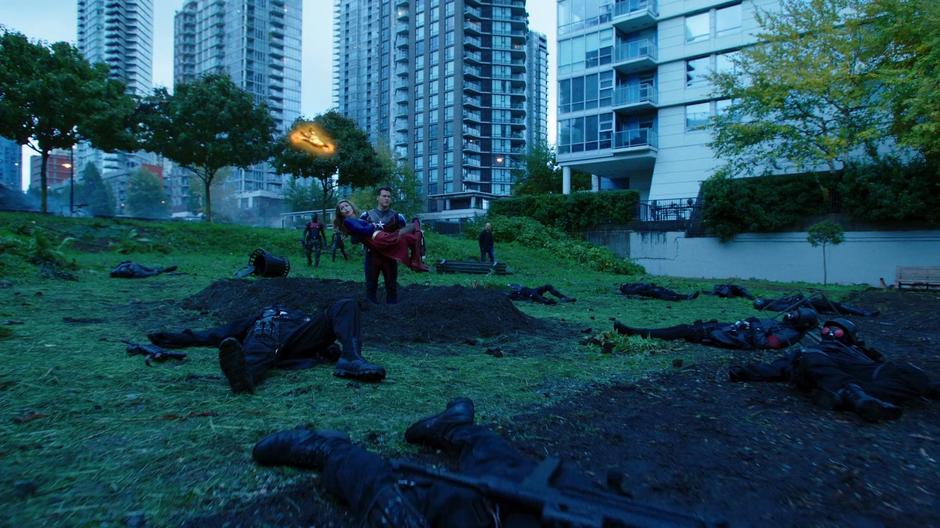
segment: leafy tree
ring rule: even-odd
[[[826,245],[838,245],[844,241],[844,232],[840,224],[826,220],[809,227],[807,241],[814,247],[822,246],[824,281],[824,285],[827,284],[827,272],[826,249]]]
[[[317,139],[329,143],[332,147],[319,154],[313,154],[292,143],[290,132],[274,145],[273,165],[280,174],[289,174],[299,177],[316,179],[320,186],[321,208],[325,219],[327,210],[336,197],[336,192],[339,186],[349,186],[355,188],[369,187],[388,177],[375,151],[369,142],[367,134],[356,126],[355,122],[339,113],[332,110],[317,116],[310,122],[302,117],[295,121],[293,130],[303,130],[314,124],[319,132],[327,137]]]
[[[730,99],[730,105],[713,120],[714,150],[718,156],[728,159],[732,175],[769,174],[783,169],[809,171],[825,167],[834,174],[855,153],[863,153],[870,160],[878,160],[878,146],[888,132],[891,117],[881,109],[881,95],[875,82],[878,78],[879,58],[877,50],[868,45],[874,29],[862,14],[870,0],[782,0],[780,12],[758,12],[756,17],[762,31],[756,36],[762,43],[742,50],[733,60],[734,71],[712,75],[718,97]]]
[[[322,191],[320,185],[313,185],[305,184],[295,176],[291,178],[286,187],[284,192],[284,196],[289,206],[291,211],[305,211],[314,210],[322,201],[321,195]]]
[[[138,169],[129,176],[126,205],[132,215],[149,218],[162,218],[169,215],[169,209],[161,178],[144,169]]]
[[[58,42],[48,46],[38,43],[31,43],[23,34],[3,31],[0,35],[0,135],[12,139],[22,145],[27,145],[41,155],[40,189],[41,211],[47,212],[47,164],[50,152],[55,148],[70,149],[81,139],[88,139],[97,147],[107,150],[132,147],[136,143],[133,122],[135,102],[125,94],[123,83],[108,78],[108,67],[104,64],[91,65],[74,46],[64,42]]]
[[[195,173],[203,183],[204,211],[207,221],[212,222],[211,187],[221,168],[231,166],[245,168],[268,159],[270,147],[276,124],[264,105],[256,104],[251,94],[239,88],[224,74],[211,74],[190,83],[177,85],[172,95],[162,88],[157,90],[145,101],[141,114],[143,125],[143,141],[147,149],[158,153]]]
[[[561,193],[563,189],[563,169],[556,161],[556,153],[554,148],[544,143],[538,143],[525,155],[525,170],[513,170],[514,187],[513,194],[517,196],[556,193]],[[571,191],[591,190],[591,175],[572,169]]]
[[[874,29],[873,50],[882,53],[878,79],[884,92],[883,99],[894,117],[894,131],[901,142],[923,152],[935,167],[940,159],[940,100],[936,95],[940,90],[940,10],[940,4],[934,0],[875,0],[870,3],[867,15]]]
[[[102,178],[96,166],[92,163],[87,163],[83,169],[81,177],[82,182],[77,191],[78,199],[79,203],[84,204],[88,207],[88,211],[93,215],[98,216],[114,216],[114,198],[113,193],[110,187]]]

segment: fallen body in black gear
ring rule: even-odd
[[[201,331],[185,330],[178,333],[159,332],[147,335],[152,343],[167,348],[181,348],[195,346],[218,346],[220,365],[234,392],[251,392],[262,379],[267,370],[274,367],[290,369],[308,368],[323,362],[336,362],[334,376],[373,382],[383,380],[386,374],[384,368],[366,361],[361,354],[361,318],[359,306],[353,299],[344,299],[336,302],[313,319],[296,310],[288,310],[278,306],[265,307],[259,315],[239,320],[223,326]],[[340,342],[341,351],[336,347],[335,342]]]
[[[802,308],[785,315],[781,320],[749,318],[745,320],[728,323],[713,321],[679,325],[663,328],[655,328],[651,329],[630,327],[618,321],[613,324],[617,332],[624,335],[636,335],[646,338],[654,338],[666,340],[682,339],[686,341],[719,348],[743,350],[770,349],[779,349],[791,346],[799,342],[809,330],[816,327],[818,320],[815,312],[807,308]]]
[[[730,381],[788,382],[810,395],[815,403],[830,410],[847,410],[855,413],[867,421],[874,422],[899,418],[902,413],[901,403],[922,397],[940,400],[940,381],[931,378],[925,371],[911,364],[897,364],[886,360],[882,354],[864,344],[857,336],[854,323],[843,318],[824,322],[821,343],[805,349],[791,352],[770,363],[755,363],[732,367],[729,371]]]
[[[534,288],[524,287],[518,284],[509,284],[510,290],[508,294],[511,300],[517,301],[520,300],[529,300],[537,303],[551,305],[561,302],[564,303],[577,301],[576,299],[566,296],[549,284]],[[544,293],[549,293],[556,297],[558,300],[545,297]]]
[[[145,278],[154,276],[164,273],[176,271],[177,266],[171,266],[164,268],[151,268],[129,261],[123,261],[110,271],[110,277],[115,278]]]
[[[754,308],[758,310],[782,311],[791,310],[801,306],[809,307],[822,314],[849,315],[867,317],[879,316],[879,311],[848,305],[816,296],[808,298],[801,294],[774,299],[764,298],[756,298],[753,303]]]
[[[713,291],[709,294],[723,298],[731,298],[742,297],[753,301],[755,298],[745,287],[733,284],[719,284],[713,286]]]
[[[696,299],[699,295],[698,290],[692,294],[684,295],[660,286],[650,283],[623,283],[619,288],[621,293],[628,296],[644,297],[670,301],[678,301]]]
[[[450,401],[445,411],[416,422],[404,433],[407,441],[453,452],[459,454],[458,469],[451,479],[441,477],[442,473],[405,463],[390,462],[352,443],[344,433],[301,428],[273,433],[257,443],[253,451],[255,461],[264,465],[284,465],[320,471],[321,480],[328,491],[345,501],[361,517],[364,527],[504,527],[561,526],[559,519],[589,518],[588,522],[576,526],[628,526],[626,522],[609,522],[630,519],[629,526],[708,526],[696,517],[631,503],[566,464],[551,460],[539,463],[521,454],[504,439],[486,427],[474,425],[474,403],[465,397]],[[517,489],[518,493],[484,493],[484,488],[457,484],[470,481],[483,482],[487,480]],[[574,497],[573,503],[583,507],[578,511],[551,508],[559,497]],[[539,488],[545,495],[541,499],[525,491]],[[575,517],[588,511],[591,515]]]

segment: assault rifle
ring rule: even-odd
[[[728,525],[723,522],[709,522],[694,516],[635,503],[610,493],[599,491],[553,488],[550,483],[560,464],[559,458],[551,457],[544,460],[521,482],[514,482],[498,477],[489,475],[476,477],[397,460],[391,462],[393,468],[405,473],[445,482],[474,490],[498,503],[509,504],[540,516],[542,526],[581,528],[694,528],[724,527]]]

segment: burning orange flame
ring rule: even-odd
[[[335,153],[336,147],[332,139],[317,125],[313,123],[300,123],[293,128],[289,135],[289,141],[293,147],[307,152],[315,156],[330,156]]]

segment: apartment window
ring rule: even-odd
[[[715,108],[717,116],[722,116],[726,114],[728,110],[732,103],[732,99],[723,99],[715,101]]]
[[[716,37],[720,37],[726,35],[735,33],[740,31],[742,22],[742,13],[741,4],[738,4],[715,10],[715,21]]]
[[[734,62],[735,58],[739,56],[739,52],[729,52],[731,53],[720,54],[716,56],[716,60],[715,73],[729,73],[734,74],[735,72]]]
[[[706,102],[704,103],[686,105],[685,109],[686,117],[686,130],[689,131],[704,129],[708,124],[711,110],[711,102]]]
[[[700,13],[701,14],[686,17],[685,22],[686,43],[692,43],[707,40],[710,35],[710,28],[709,26],[710,12]]]
[[[710,58],[709,56],[686,60],[686,86],[688,87],[699,86],[707,84],[708,80],[710,62]]]

